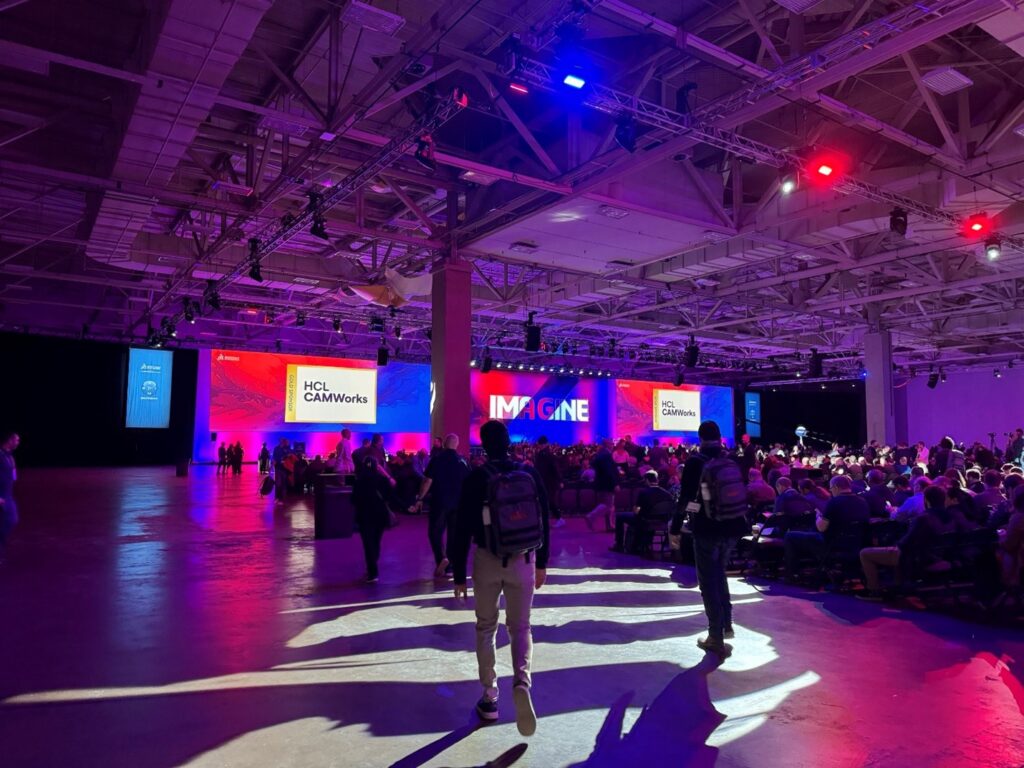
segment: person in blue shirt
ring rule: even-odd
[[[2,431],[0,435],[0,564],[4,560],[8,538],[19,520],[17,507],[14,495],[14,487],[17,477],[17,472],[13,453],[20,443],[20,436],[12,431]]]

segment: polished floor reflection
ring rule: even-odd
[[[579,519],[554,532],[551,576],[535,607],[535,702],[540,720],[537,735],[526,741],[515,730],[506,678],[501,721],[479,728],[471,709],[476,697],[472,613],[454,603],[447,584],[434,582],[424,520],[410,517],[385,535],[380,584],[365,586],[359,539],[314,542],[310,498],[279,507],[256,494],[256,474],[222,478],[201,467],[185,480],[165,469],[25,471],[20,484],[23,525],[16,531],[8,564],[0,570],[0,655],[0,764],[7,766],[474,766],[496,761],[519,766],[850,766],[1015,766],[1024,764],[1024,635],[925,613],[899,612],[847,598],[733,581],[737,635],[735,655],[718,668],[693,645],[705,626],[692,570],[607,552],[608,535],[589,533]],[[507,638],[501,629],[501,659],[507,672]]]

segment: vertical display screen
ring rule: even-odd
[[[173,361],[173,351],[130,348],[129,355],[126,396],[126,428],[151,428],[162,429],[169,428]]]

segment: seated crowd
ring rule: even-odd
[[[946,587],[959,578],[977,598],[988,601],[1020,587],[1024,553],[1024,480],[1020,446],[1010,445],[1005,453],[980,446],[958,446],[947,436],[936,446],[882,446],[875,442],[856,450],[836,445],[819,450],[803,446],[760,448],[746,438],[729,454],[746,471],[750,532],[743,540],[734,559],[736,566],[774,575],[783,572],[788,580],[818,578],[864,585],[857,596],[880,600],[887,591],[897,592],[930,584]],[[627,437],[615,443],[607,440],[597,446],[554,447],[545,440],[514,447],[518,460],[536,465],[556,508],[563,502],[566,486],[592,490],[593,509],[579,508],[592,529],[603,520],[605,529],[615,532],[613,551],[650,549],[655,532],[667,542],[667,521],[681,504],[678,500],[680,469],[696,446],[654,444],[644,449]],[[632,488],[625,505],[622,490]],[[889,586],[883,590],[883,572]]]

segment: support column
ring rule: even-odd
[[[890,331],[883,330],[866,333],[864,337],[864,361],[867,374],[865,385],[867,436],[868,441],[877,440],[883,444],[895,444],[897,438],[896,433],[895,402],[893,383],[891,336]]]
[[[471,269],[468,263],[452,257],[433,275],[432,298],[431,378],[431,430],[433,436],[443,436],[449,433],[457,434],[460,439],[460,453],[469,453],[469,430],[472,404],[470,388],[471,332]]]

